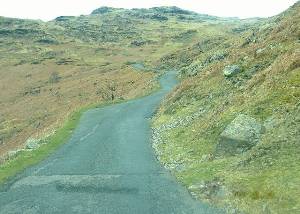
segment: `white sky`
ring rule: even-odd
[[[47,21],[63,15],[85,15],[91,13],[91,11],[102,6],[108,6],[126,8],[147,8],[157,6],[176,6],[201,13],[219,16],[227,16],[244,18],[253,17],[269,17],[278,14],[294,4],[298,0],[150,0],[73,0],[0,0],[0,16],[21,18],[40,19]]]

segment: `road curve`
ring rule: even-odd
[[[159,92],[143,98],[102,108],[90,110],[83,114],[79,124],[68,143],[64,144],[61,148],[44,161],[37,165],[28,169],[12,183],[0,193],[0,214],[21,213],[35,213],[48,214],[57,213],[66,214],[70,213],[129,214],[205,214],[222,213],[215,209],[192,199],[188,192],[164,169],[160,165],[156,159],[150,144],[151,133],[149,120],[162,99],[176,84],[175,73],[169,72],[160,78],[162,88]]]

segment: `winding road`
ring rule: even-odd
[[[223,213],[216,209],[193,199],[189,194],[157,161],[152,149],[150,140],[151,136],[150,119],[162,99],[177,83],[174,72],[170,72],[160,77],[161,90],[149,96],[119,104],[90,110],[84,113],[70,140],[57,151],[44,161],[37,165],[28,169],[4,190],[0,194],[0,214],[18,213],[22,214],[33,213],[49,214],[56,213],[66,214],[70,213],[129,214],[206,214]]]

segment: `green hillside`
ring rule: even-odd
[[[158,153],[160,161],[175,174],[180,181],[190,190],[195,197],[215,203],[228,208],[229,212],[239,210],[248,213],[300,213],[300,193],[300,167],[299,163],[300,133],[300,68],[299,41],[300,5],[298,3],[287,11],[277,16],[251,23],[243,24],[229,30],[234,35],[203,38],[187,48],[162,58],[162,62],[165,67],[171,67],[175,65],[183,82],[167,98],[154,121],[154,146]]]

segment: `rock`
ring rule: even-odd
[[[201,162],[205,162],[212,161],[214,158],[213,154],[204,154],[206,155],[202,155]]]
[[[39,86],[37,87],[32,87],[26,88],[25,93],[24,91],[23,96],[29,95],[36,96],[40,94],[41,92],[41,87]]]
[[[155,14],[151,16],[151,19],[161,21],[167,21],[168,19],[168,17],[158,14]]]
[[[188,76],[195,76],[202,71],[203,67],[204,67],[201,61],[196,61],[194,62],[188,66],[181,69],[181,75]]]
[[[227,53],[217,53],[207,58],[204,62],[204,64],[205,64],[207,65],[216,61],[221,61],[225,59],[228,55]]]
[[[73,58],[68,57],[66,58],[61,58],[56,61],[56,64],[59,65],[68,65],[74,63],[78,61],[77,59],[73,59]]]
[[[37,42],[43,44],[58,44],[60,43],[56,40],[52,38],[42,38],[44,39],[40,39],[35,42]]]
[[[202,199],[212,199],[217,197],[218,198],[224,198],[227,193],[227,191],[220,180],[216,179],[209,181],[203,181],[199,183],[189,186],[188,189],[192,194],[196,196],[198,194],[200,195]]]
[[[40,145],[38,144],[40,143],[39,140],[33,139],[34,138],[29,138],[26,142],[25,146],[26,144],[25,148],[29,150],[33,150],[37,149]]]
[[[226,66],[223,71],[223,73],[225,77],[229,77],[233,76],[238,73],[241,72],[241,68],[237,65],[228,65],[230,66]]]
[[[220,139],[216,149],[216,154],[220,156],[225,155],[233,155],[242,153],[250,149],[254,146],[259,142],[260,136],[263,131],[263,126],[259,123],[253,118],[244,114],[240,114],[230,123],[220,135]]]
[[[140,47],[141,46],[154,43],[152,40],[148,40],[138,39],[139,40],[135,40],[130,43],[132,46]]]
[[[265,48],[260,48],[256,50],[256,54],[259,54],[264,52],[265,50]]]
[[[17,155],[20,151],[21,150],[12,150],[14,151],[9,151],[7,154],[7,158],[10,160],[16,157]]]

